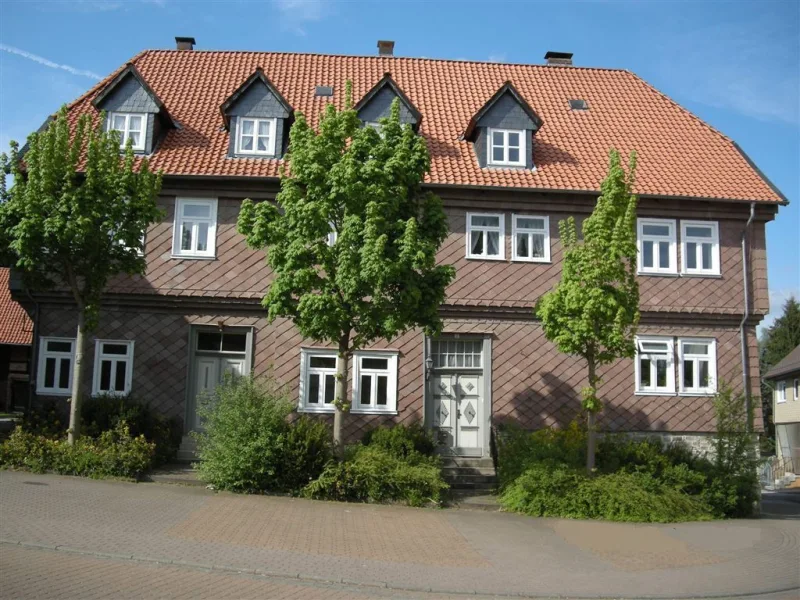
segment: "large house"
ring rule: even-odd
[[[98,330],[89,344],[87,394],[130,393],[184,422],[186,433],[198,427],[197,398],[229,372],[271,374],[286,386],[301,412],[331,414],[336,356],[331,349],[302,338],[288,320],[268,321],[260,302],[271,280],[263,253],[248,249],[235,226],[242,199],[271,201],[280,187],[278,177],[294,118],[301,111],[314,126],[328,103],[343,107],[346,81],[351,81],[358,114],[367,126],[388,114],[392,101],[399,97],[402,121],[427,140],[432,166],[425,185],[443,199],[451,231],[438,256],[458,273],[440,310],[446,324],[440,338],[428,339],[418,329],[355,354],[352,376],[353,412],[345,420],[345,432],[352,440],[376,424],[421,421],[436,429],[443,450],[464,456],[489,457],[492,426],[512,421],[529,428],[568,423],[578,415],[586,368],[580,360],[561,354],[545,338],[531,308],[560,278],[562,250],[557,223],[568,216],[584,219],[594,207],[611,148],[638,152],[638,268],[642,315],[635,360],[620,360],[602,371],[602,429],[680,437],[703,449],[715,425],[711,397],[722,380],[747,393],[759,387],[756,326],[768,310],[765,227],[786,201],[735,143],[629,71],[573,66],[571,54],[549,52],[540,66],[397,57],[390,42],[380,42],[377,56],[359,56],[194,50],[193,38],[178,38],[176,50],[144,50],[69,106],[70,115],[107,113],[107,127],[116,129],[165,176],[159,203],[167,216],[149,228],[144,241],[147,275],[115,279],[106,296]],[[33,294],[38,306],[35,373],[38,397],[67,399],[70,389],[77,315],[67,293]]]

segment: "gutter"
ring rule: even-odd
[[[751,202],[750,207],[750,214],[741,236],[742,264],[743,285],[744,297],[744,313],[740,325],[741,363],[742,370],[743,390],[745,397],[745,405],[747,417],[747,422],[746,429],[748,433],[752,431],[753,422],[750,418],[751,410],[751,396],[749,386],[747,341],[746,340],[745,325],[750,315],[749,298],[748,264],[747,243],[747,235],[755,213],[755,202]]]
[[[27,409],[30,411],[37,387],[36,383],[38,379],[38,330],[40,306],[38,302],[33,297],[27,285],[25,285],[25,291],[30,300],[34,305],[34,313],[30,363],[30,374],[28,404]]]

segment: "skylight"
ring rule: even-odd
[[[588,105],[586,101],[582,99],[569,99],[570,110],[584,111],[589,109]]]

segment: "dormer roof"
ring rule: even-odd
[[[253,85],[259,82],[263,84],[276,98],[290,116],[294,113],[294,109],[267,77],[262,69],[259,65],[255,70],[221,105],[220,109],[226,129],[230,128],[230,111],[247,91]]]
[[[483,116],[487,114],[491,109],[504,95],[509,94],[513,97],[525,113],[531,120],[534,126],[534,131],[536,131],[542,126],[543,121],[530,105],[521,95],[510,81],[506,81],[495,93],[471,118],[461,138],[467,140],[472,139],[475,130]]]
[[[391,73],[385,72],[383,76],[354,106],[354,110],[359,113],[385,88],[389,88],[400,100],[408,110],[414,121],[415,129],[418,128],[422,120],[422,114],[392,78]]]
[[[129,77],[135,79],[151,99],[158,109],[160,115],[164,122],[172,125],[173,121],[164,103],[158,95],[150,86],[141,74],[137,69],[134,64],[129,62],[114,78],[110,80],[92,100],[92,105],[97,109],[102,110],[104,103],[117,88]]]

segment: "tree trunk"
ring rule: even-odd
[[[348,332],[339,339],[336,382],[335,408],[333,430],[333,436],[334,454],[339,461],[344,460],[344,445],[342,432],[344,413],[342,407],[347,403],[347,383],[349,368],[349,341],[350,334]]]
[[[80,437],[81,415],[81,387],[84,377],[84,350],[86,333],[85,312],[83,308],[79,307],[78,312],[78,324],[76,337],[70,406],[70,416],[68,434],[68,444],[74,444]]]
[[[587,410],[587,458],[586,463],[587,473],[591,475],[595,467],[596,443],[596,428],[595,409]],[[593,359],[588,359],[589,385],[593,398],[597,398],[596,375],[596,367]]]

